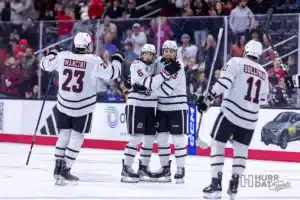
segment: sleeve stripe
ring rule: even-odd
[[[145,86],[146,80],[149,78],[147,77],[146,76],[143,82],[143,86]]]
[[[223,79],[224,79],[230,82],[231,83],[232,83],[232,79],[231,81],[230,79],[226,77],[222,77],[218,80]]]
[[[260,99],[261,101],[265,101],[267,99]]]
[[[228,87],[219,81],[216,82],[218,83],[226,89],[228,89]]]
[[[114,66],[112,64],[112,75],[110,79],[113,79],[114,78],[115,70]]]
[[[43,61],[44,63],[44,60],[42,60],[41,64],[42,64],[41,68],[46,71],[44,65]]]
[[[153,78],[151,76],[150,80],[149,89],[152,90],[152,84]]]
[[[164,90],[163,85],[161,85],[161,87],[161,88],[164,93],[168,96],[170,95]]]
[[[173,88],[165,82],[162,83],[172,90],[174,90],[174,88]]]

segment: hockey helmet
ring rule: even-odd
[[[140,58],[144,63],[148,65],[153,63],[155,61],[156,55],[156,49],[154,45],[150,44],[146,44],[142,47],[141,51]]]
[[[177,43],[174,41],[170,40],[166,40],[163,44],[162,49],[163,57],[166,59],[176,59],[177,55]]]
[[[86,52],[91,53],[93,50],[93,42],[91,37],[90,34],[84,32],[80,32],[76,34],[74,38],[74,43],[75,49],[81,49],[85,51]]]
[[[245,46],[244,52],[244,56],[248,56],[253,57],[257,59],[259,59],[261,55],[263,52],[263,48],[261,43],[257,41],[253,40],[250,40]]]

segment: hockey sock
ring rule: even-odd
[[[172,139],[174,144],[175,150],[175,155],[177,167],[185,167],[185,163],[187,154],[186,143],[185,139],[185,135],[181,134],[182,135],[172,135]]]
[[[143,135],[141,134],[137,134],[130,136],[130,137],[129,141],[125,148],[125,154],[124,152],[125,160],[125,165],[131,167],[134,161],[135,156],[136,156],[138,145],[142,142],[143,138]]]
[[[143,144],[142,144],[140,152],[141,159],[142,165],[147,166],[149,165],[152,153],[152,150],[153,144],[155,140],[155,135],[145,135],[144,138]]]
[[[170,151],[169,137],[169,133],[165,132],[160,132],[162,133],[157,133],[156,138],[158,145],[158,150],[160,162],[162,167],[167,166],[168,166],[170,158],[171,150]]]
[[[84,134],[76,131],[72,130],[71,135],[68,146],[67,146],[65,154],[66,167],[69,168],[71,168],[78,155],[84,140]]]
[[[226,143],[224,143],[217,141],[213,139],[212,138],[211,147],[211,174],[213,178],[218,178],[218,173],[223,171],[222,170],[224,165],[225,158],[224,155],[224,149],[226,145]]]
[[[248,146],[240,143],[236,141],[233,141],[234,156],[233,161],[232,170],[232,174],[237,174],[241,176],[243,173],[246,167],[246,163],[248,155]]]
[[[64,159],[66,148],[69,142],[69,141],[71,134],[71,129],[61,129],[59,133],[58,139],[56,143],[55,154],[55,159]]]

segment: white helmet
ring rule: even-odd
[[[150,44],[146,44],[142,47],[141,51],[141,55],[146,52],[149,52],[154,54],[155,56],[156,52],[156,49],[154,45]]]
[[[261,43],[257,41],[253,40],[250,40],[245,46],[244,52],[244,56],[252,56],[257,58],[258,59],[261,55],[263,52],[263,48]]]
[[[171,49],[175,51],[177,51],[177,43],[174,41],[170,40],[166,40],[163,44],[162,49]]]
[[[94,51],[93,50],[93,45],[91,36],[87,33],[83,32],[80,32],[76,34],[74,38],[74,44],[75,48],[85,49],[90,52]]]

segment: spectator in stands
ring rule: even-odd
[[[284,80],[283,78],[282,78],[278,80],[278,84],[273,87],[270,91],[271,95],[271,102],[270,102],[272,106],[281,106],[288,105],[290,100],[287,94],[285,85]]]
[[[248,5],[251,10],[254,14],[266,14],[267,11],[270,6],[268,1],[264,0],[252,0],[254,1],[249,1],[249,5]]]
[[[129,41],[127,41],[124,45],[125,53],[124,51],[125,60],[131,62],[132,62],[140,56],[135,53],[134,52],[133,44]]]
[[[32,89],[31,87],[26,90],[25,93],[25,98],[28,99],[38,99],[38,85],[34,85]]]
[[[39,40],[38,36],[39,32],[37,31],[38,27],[36,23],[35,22],[34,23],[32,18],[27,18],[27,20],[23,22],[22,27],[19,33],[21,37],[26,39],[28,42],[30,47],[37,49],[38,47]]]
[[[19,25],[28,18],[37,19],[38,16],[36,11],[35,10],[32,0],[11,0],[10,6],[11,10],[11,21],[15,24]]]
[[[294,75],[298,73],[297,64],[297,57],[294,55],[292,55],[288,57],[287,66],[286,66],[287,68],[287,72],[289,76]]]
[[[60,41],[68,38],[72,36],[71,34],[73,26],[73,22],[70,20],[73,20],[73,18],[71,14],[67,13],[66,8],[61,4],[57,4],[56,7],[56,18],[58,21],[62,21],[63,22],[58,22],[58,40]],[[70,42],[66,42],[60,45],[64,49],[68,49]],[[66,21],[71,21],[69,22]]]
[[[110,102],[114,101],[118,102],[120,101],[124,101],[124,99],[122,95],[122,93],[117,87],[117,85],[116,80],[110,80],[109,83],[109,88],[106,92],[104,96],[104,101],[106,102]]]
[[[216,41],[213,35],[209,34],[207,37],[207,39],[206,44],[204,48],[200,48],[199,54],[200,62],[205,64],[205,71],[204,71],[206,75],[208,75],[210,71],[210,67],[211,67],[214,54],[214,53],[216,46]],[[221,63],[222,63],[220,59],[222,58],[218,57],[216,63],[215,69],[220,69],[221,67]]]
[[[88,14],[91,19],[100,19],[104,12],[104,6],[102,2],[102,0],[91,0],[88,6]]]
[[[154,38],[153,41],[155,45],[158,45],[158,42],[160,42],[160,46],[161,48],[163,44],[166,40],[170,40],[173,35],[172,28],[171,30],[171,26],[168,22],[166,17],[161,17],[151,21],[151,28],[154,34]],[[159,25],[159,23],[161,23],[160,28],[162,29],[158,30],[159,26]]]
[[[147,39],[146,35],[143,30],[140,24],[139,23],[135,23],[132,28],[133,30],[132,40],[134,47],[134,53],[138,55],[140,55],[140,52],[143,45],[147,43]]]
[[[177,55],[178,59],[182,60],[185,64],[186,64],[189,58],[192,58],[196,60],[197,53],[198,51],[198,47],[195,45],[191,44],[190,40],[191,40],[190,36],[186,33],[181,36],[181,38],[182,46],[179,47],[177,51]]]
[[[229,15],[229,14],[228,10],[225,9],[223,3],[219,0],[215,5],[215,9],[214,9],[217,16],[220,16]]]
[[[19,96],[20,92],[19,92],[21,85],[23,82],[23,73],[18,65],[16,60],[14,57],[10,57],[6,63],[6,67],[5,67],[2,80],[2,85],[1,83],[2,89],[2,94],[4,94],[6,96],[16,97]]]
[[[37,83],[32,82],[37,78],[35,78],[36,74],[34,73],[37,69],[37,62],[36,58],[33,54],[33,50],[31,48],[27,48],[26,51],[25,56],[21,63],[21,69],[23,73],[24,80],[22,85],[23,91],[27,89],[25,88],[32,88],[33,85]]]
[[[206,1],[204,0],[195,0],[193,4],[192,5],[193,12],[195,16],[207,16],[209,15],[208,10],[209,12],[209,7]]]
[[[94,34],[93,29],[94,31],[94,26],[91,21],[88,15],[88,13],[82,13],[81,16],[81,21],[76,22],[73,27],[72,31],[72,35],[74,36],[79,32],[86,32],[90,34],[91,35],[93,35]]]
[[[251,40],[260,41],[259,38],[258,33],[256,31],[252,31],[251,37],[253,39]]]
[[[230,52],[230,56],[233,57],[241,57],[243,56],[244,48],[246,43],[246,39],[245,35],[240,35],[240,37],[238,41],[234,44],[232,46]]]
[[[119,0],[113,0],[113,5],[108,7],[105,13],[105,16],[109,16],[110,18],[115,19],[121,17],[122,17],[122,15],[124,11],[125,10],[121,7],[120,2]]]
[[[280,61],[277,59],[276,58],[273,62],[273,68],[269,69],[268,72],[269,76],[276,76],[278,80],[282,78],[284,78],[285,74],[285,72],[283,70],[280,65]]]
[[[129,0],[128,3],[128,8],[124,11],[123,16],[125,18],[137,18],[141,17],[141,14],[143,13],[138,12],[140,11],[136,9],[136,1],[134,0]]]
[[[254,16],[252,12],[247,6],[247,4],[248,0],[240,0],[239,4],[236,8],[231,11],[229,21],[230,28],[234,34],[234,35],[245,34],[248,39],[249,37],[249,33],[250,29],[253,29],[255,24],[255,20]]]
[[[117,50],[116,44],[115,46],[112,42],[113,40],[112,41],[112,36],[110,34],[106,34],[104,37],[104,47],[103,45],[104,50],[109,52],[110,55],[114,54]]]
[[[4,21],[10,21],[11,19],[11,12],[10,3],[9,1],[5,1],[4,7],[1,12],[1,20]]]
[[[111,22],[110,17],[106,16],[104,20],[104,23],[102,24],[100,24],[100,28],[98,33],[95,35],[98,35],[102,41],[103,38],[104,40],[104,36],[107,34],[111,34],[114,40],[117,36],[117,27],[115,23]]]
[[[191,6],[191,0],[184,0],[184,5],[182,13],[182,16],[193,16],[194,14],[194,12]]]
[[[21,39],[20,38],[19,43],[17,46],[16,44],[14,50],[13,54],[16,59],[17,57],[17,61],[20,63],[23,59],[25,55],[26,50],[29,46],[28,41],[25,39]]]
[[[75,20],[81,20],[81,14],[84,13],[88,13],[88,7],[87,0],[80,0],[75,4],[74,9],[74,14]]]

